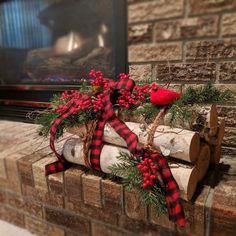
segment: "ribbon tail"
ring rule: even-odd
[[[173,222],[179,226],[182,227],[184,227],[186,223],[185,218],[183,207],[181,203],[180,195],[179,191],[172,192],[172,194],[168,193],[168,191],[167,190],[167,195],[165,199],[166,199],[167,208],[168,210],[169,220]],[[170,196],[171,194],[171,198]]]
[[[119,135],[119,136],[123,138],[127,144],[128,149],[132,154],[136,154],[137,150],[138,143],[138,139],[137,135],[132,132],[124,122],[120,120],[114,115],[113,115],[108,122]]]
[[[182,227],[184,227],[186,222],[185,219],[184,210],[182,205],[181,202],[180,194],[178,185],[173,177],[169,167],[167,161],[164,157],[161,157],[159,161],[162,180],[166,188],[166,201],[169,215],[169,219],[178,225]]]
[[[72,163],[70,163],[66,161],[65,162],[59,161],[55,161],[55,162],[48,164],[45,166],[45,175],[48,176],[48,175],[56,173],[67,170],[69,168],[72,166]]]
[[[67,110],[59,117],[55,119],[50,128],[50,147],[53,152],[54,152],[58,159],[59,160],[55,162],[47,165],[45,167],[45,174],[46,176],[50,174],[62,171],[70,167],[67,167],[70,165],[68,161],[61,155],[57,152],[55,146],[55,142],[56,132],[58,127],[62,120],[67,118],[68,117],[72,114],[73,114],[75,107],[75,106],[72,102],[72,107],[71,107]]]

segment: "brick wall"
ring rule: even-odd
[[[212,82],[221,89],[229,89],[236,93],[236,0],[165,0],[161,1],[151,0],[129,0],[128,10],[129,14],[129,62],[130,73],[135,80],[148,80],[155,81],[163,85],[172,80],[173,88],[182,92],[188,85],[204,84],[202,83]],[[227,129],[223,150],[224,154],[231,155],[236,155],[236,106],[233,104],[225,104],[219,107],[220,116],[226,117]]]
[[[205,231],[203,226],[205,217],[206,200],[210,190],[210,186],[204,185],[201,194],[196,195],[194,203],[190,202],[184,202],[185,211],[187,219],[187,227],[183,230],[177,228],[173,223],[169,222],[166,215],[158,217],[153,209],[142,204],[136,192],[125,190],[119,182],[112,181],[102,174],[94,175],[89,170],[75,165],[64,172],[55,174],[45,177],[45,165],[53,162],[57,159],[49,147],[48,141],[37,135],[37,126],[32,124],[26,124],[18,122],[0,121],[0,159],[1,163],[0,174],[0,219],[7,221],[43,236],[76,236],[81,235],[102,236],[163,235],[171,235],[175,236],[180,234],[203,236]],[[58,149],[63,145],[64,141],[72,135],[67,133],[57,144]]]
[[[226,235],[235,235],[236,229],[236,200],[235,195],[236,179],[229,174],[236,175],[236,164],[230,163],[230,172],[223,164],[218,177],[215,171],[209,171],[207,176],[198,188],[193,200],[188,202],[183,201],[187,224],[185,229],[178,228],[164,215],[158,217],[152,208],[142,204],[136,192],[125,190],[119,182],[110,180],[103,174],[93,174],[88,169],[75,165],[64,172],[55,174],[45,177],[45,165],[54,162],[56,158],[49,146],[48,140],[38,136],[36,125],[0,120],[0,219],[7,221],[43,236],[76,236],[80,235],[101,236],[131,236],[135,235],[146,236],[170,236],[187,235],[191,236]],[[67,133],[55,144],[60,151],[64,141],[73,135]],[[212,189],[212,185],[219,180],[221,181]]]

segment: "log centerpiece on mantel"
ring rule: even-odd
[[[195,192],[198,182],[203,179],[208,169],[210,163],[215,164],[219,163],[221,152],[220,154],[219,148],[222,142],[224,134],[224,120],[218,121],[218,117],[215,104],[199,110],[195,110],[194,125],[191,126],[194,130],[188,130],[186,126],[182,128],[178,125],[179,128],[172,128],[169,126],[163,125],[159,125],[156,130],[154,135],[153,144],[153,148],[159,148],[164,156],[169,159],[169,164],[171,171],[179,186],[181,191],[181,196],[186,200],[191,200]],[[120,152],[128,152],[126,143],[115,131],[108,123],[104,129],[103,141],[108,144],[103,146],[100,159],[101,166],[103,173],[111,173],[108,167],[119,162],[117,158]],[[85,165],[83,150],[83,142],[79,139],[71,139],[66,142],[63,149],[63,154],[69,162]],[[125,122],[129,129],[138,136],[140,145],[145,145],[147,139],[149,127],[144,125],[144,124],[132,122]],[[79,136],[77,127],[68,129],[68,131]],[[201,121],[201,125],[196,123]],[[196,127],[200,127],[198,132]]]

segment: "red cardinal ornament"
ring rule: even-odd
[[[157,105],[167,105],[172,104],[181,97],[181,94],[167,89],[161,88],[156,85],[154,85],[151,91],[150,100],[152,104]]]

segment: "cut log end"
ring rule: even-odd
[[[197,185],[198,181],[198,170],[195,166],[185,165],[181,165],[177,167],[176,168],[176,164],[170,164],[171,171],[173,175],[179,186],[181,193],[181,197],[186,200],[191,200],[196,190]]]
[[[196,162],[197,159],[199,155],[200,149],[200,138],[198,133],[195,133],[192,138],[191,143],[190,141],[190,146],[189,157],[191,162]]]
[[[204,177],[205,176],[209,166],[210,160],[210,149],[209,145],[205,144],[203,144],[202,143],[201,148],[198,160],[197,159],[196,168],[197,168],[199,173],[198,174],[198,181],[201,181]]]
[[[199,174],[197,169],[198,168],[194,167],[191,172],[189,179],[189,180],[187,188],[187,193],[186,191],[187,197],[186,195],[187,200],[191,200],[196,190],[198,181],[198,174]]]

